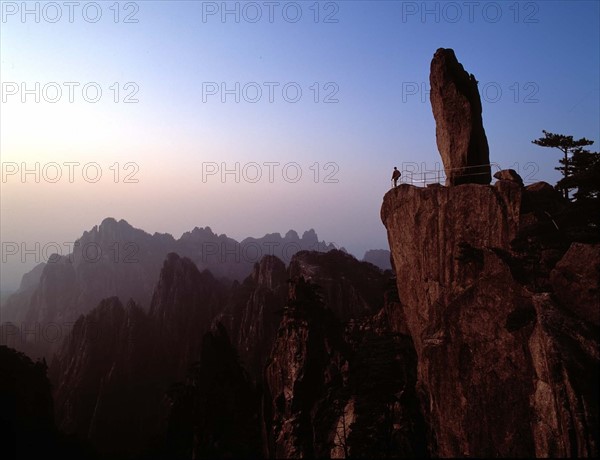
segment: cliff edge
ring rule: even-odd
[[[527,265],[519,262],[524,259],[510,248],[521,236],[521,220],[532,215],[522,213],[527,190],[515,182],[500,180],[494,186],[471,184],[449,187],[418,188],[406,184],[391,190],[385,195],[381,211],[396,271],[400,313],[393,317],[405,318],[418,358],[418,385],[422,408],[430,431],[429,448],[431,455],[444,457],[467,456],[598,456],[598,328],[580,312],[594,311],[593,305],[577,310],[561,303],[550,282],[545,291],[535,290],[527,281]],[[581,280],[594,275],[598,269],[570,268],[580,283],[590,287],[586,302],[598,302],[597,279]],[[598,245],[577,245],[577,252],[587,254],[592,265],[597,264]],[[568,251],[563,257],[572,258]]]

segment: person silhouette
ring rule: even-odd
[[[393,186],[396,187],[398,179],[401,177],[401,172],[396,168],[398,167],[394,167],[393,174],[392,173]]]

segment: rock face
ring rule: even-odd
[[[246,368],[255,379],[261,380],[264,365],[269,354],[282,316],[282,308],[287,298],[288,288],[286,267],[282,261],[274,256],[265,256],[260,262],[256,264],[252,273],[241,285],[233,289],[230,305],[224,314],[217,318],[217,322],[228,318],[227,326],[232,333],[232,340],[235,345]]]
[[[231,339],[236,346],[247,369],[255,379],[261,380],[264,364],[269,356],[283,315],[283,308],[288,298],[288,279],[301,276],[320,286],[324,302],[340,320],[354,319],[372,315],[380,311],[384,304],[384,293],[389,277],[373,265],[359,261],[352,256],[340,250],[333,250],[326,253],[320,253],[312,251],[300,251],[293,256],[287,270],[282,261],[273,256],[265,256],[255,267],[252,274],[242,283],[234,286],[229,304],[223,312],[215,318],[215,322],[221,322],[230,331]]]
[[[357,319],[366,316],[373,315],[383,307],[383,293],[385,289],[387,277],[379,269],[368,263],[360,262],[352,256],[340,250],[333,250],[326,253],[320,253],[312,251],[300,251],[293,257],[288,269],[289,278],[303,277],[320,286],[324,302],[334,313],[338,319],[345,321],[351,318]]]
[[[489,184],[491,180],[489,161],[489,150],[482,119],[482,108],[477,83],[474,76],[467,73],[457,59],[453,50],[440,48],[436,52],[431,63],[430,82],[431,91],[430,96],[433,113],[436,123],[436,135],[437,145],[445,167],[447,179],[446,185],[456,185],[468,183]]]
[[[50,371],[56,384],[55,399],[57,422],[62,431],[90,441],[103,456],[133,455],[139,445],[144,445],[152,435],[158,432],[157,402],[161,396],[161,384],[166,385],[163,372],[155,367],[155,361],[151,355],[153,335],[146,314],[132,302],[124,307],[117,298],[110,298],[103,301],[87,315],[80,317],[64,344],[58,359],[52,363]]]
[[[157,361],[158,368],[174,379],[180,379],[184,377],[190,363],[196,361],[199,356],[203,334],[209,330],[213,318],[222,310],[228,295],[225,287],[206,270],[201,272],[191,260],[174,253],[169,253],[164,263],[152,298],[149,315],[156,328],[155,349],[153,355]]]
[[[561,293],[548,291],[550,283],[530,282],[533,278],[523,255],[513,250],[512,243],[521,239],[520,229],[523,216],[535,216],[536,195],[527,198],[520,184],[500,179],[494,186],[468,184],[457,187],[419,188],[403,184],[386,194],[381,211],[396,269],[400,313],[393,315],[397,322],[405,319],[418,357],[418,386],[425,418],[430,430],[429,450],[432,456],[501,456],[598,456],[598,393],[592,386],[597,384],[599,356],[597,330],[589,322],[578,319],[560,301]],[[561,272],[573,271],[583,278],[596,272],[582,270],[567,256]],[[550,241],[549,232],[558,232],[553,226],[543,227],[543,238]],[[590,247],[572,249],[579,254],[594,254]],[[580,301],[586,302],[593,293],[589,291]],[[578,285],[591,286],[591,282],[580,280]],[[535,239],[534,233],[529,233],[527,241]]]
[[[290,298],[265,373],[265,378],[273,405],[267,409],[273,414],[271,423],[272,437],[271,456],[277,458],[321,457],[326,444],[326,433],[319,433],[320,439],[313,439],[314,413],[323,407],[324,387],[336,380],[339,386],[341,379],[341,369],[343,362],[339,352],[339,345],[341,341],[341,328],[330,311],[325,311],[313,284],[301,278],[290,287]],[[321,451],[320,455],[314,450]]]
[[[425,455],[425,431],[415,393],[416,363],[413,345],[409,337],[391,333],[388,327],[389,320],[383,310],[376,315],[347,323],[345,328],[323,301],[318,286],[300,276],[291,281],[288,301],[265,373],[265,417],[268,442],[268,457],[273,458],[358,458],[421,457]]]

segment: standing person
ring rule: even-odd
[[[396,168],[398,167],[394,167],[392,178],[394,187],[398,186],[397,185],[397,182],[401,175],[401,172]]]

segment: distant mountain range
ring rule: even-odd
[[[301,237],[292,229],[283,236],[278,233],[268,234],[261,238],[247,238],[239,242],[223,234],[217,235],[210,227],[196,228],[176,239],[169,234],[149,233],[133,227],[125,221],[106,217],[101,224],[84,233],[74,244],[72,254],[61,256],[51,256],[48,262],[40,264],[24,276],[19,289],[4,301],[0,318],[3,324],[1,341],[34,356],[42,356],[49,350],[54,351],[80,315],[85,314],[106,298],[117,297],[126,302],[131,299],[144,310],[148,310],[153,290],[167,254],[174,253],[191,260],[200,271],[209,270],[214,278],[241,282],[252,272],[254,265],[267,255],[274,255],[287,265],[296,253],[303,250],[325,252],[336,249],[335,244],[320,241],[313,229],[304,232]],[[389,266],[389,251],[386,256],[378,251],[368,251],[365,255],[369,261],[386,269],[385,259]]]

